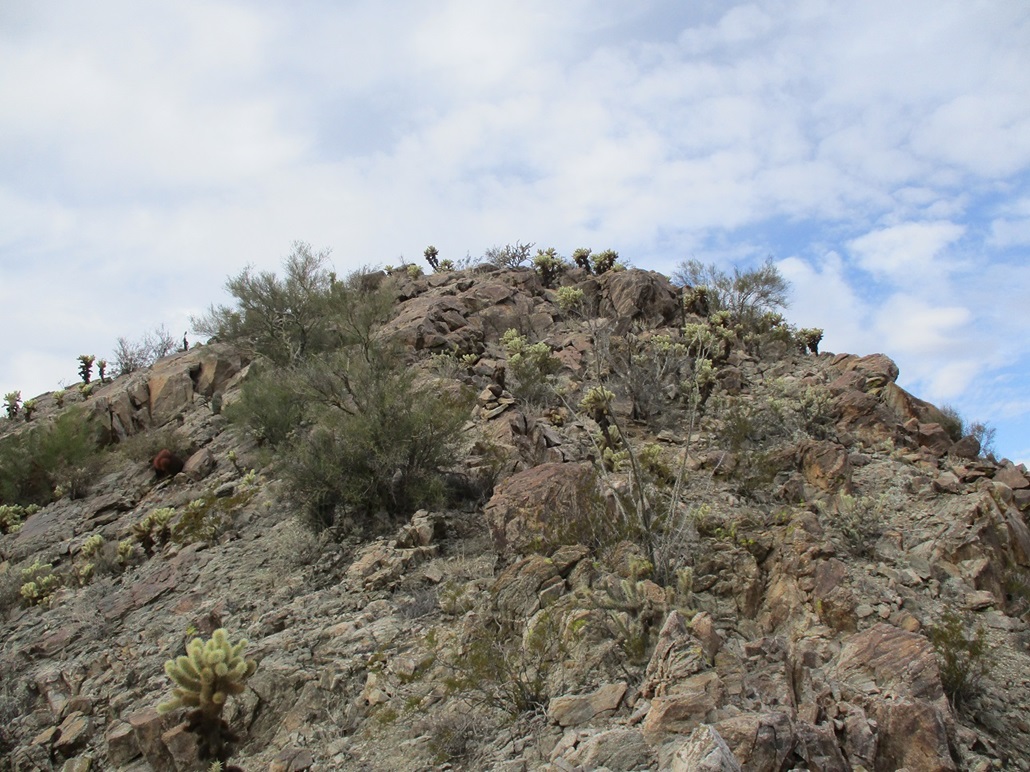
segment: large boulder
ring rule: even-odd
[[[568,538],[575,539],[579,529],[588,527],[588,517],[604,517],[604,500],[599,494],[594,470],[589,463],[544,463],[513,475],[498,485],[484,511],[498,550],[511,550],[523,552],[560,543]]]
[[[956,769],[949,748],[948,727],[952,720],[949,704],[943,690],[934,650],[925,636],[907,632],[883,622],[848,638],[831,675],[841,684],[842,697],[846,702],[859,706],[875,724],[867,724],[876,735],[876,769],[906,768],[942,772]]]

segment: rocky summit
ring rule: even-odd
[[[352,278],[349,310],[373,292],[390,301],[363,337],[358,313],[345,313],[263,352],[259,334],[231,336],[159,359],[150,367],[33,399],[33,411],[0,421],[0,496],[0,770],[270,770],[750,770],[1030,770],[1030,478],[1024,468],[986,454],[953,416],[898,387],[898,366],[885,354],[859,356],[818,351],[818,334],[793,329],[780,315],[639,269],[596,270],[585,260],[562,271],[482,265],[424,275],[409,267]],[[443,466],[361,441],[402,418],[417,397],[461,408],[449,461]],[[361,353],[386,345],[415,389],[381,414],[361,394],[399,376],[390,368],[358,387]],[[215,639],[224,647],[242,644],[232,692],[203,691],[216,675],[191,674],[189,642]],[[434,407],[396,442],[445,431]],[[151,462],[161,449],[182,458],[182,472],[162,474]],[[336,342],[308,355],[316,333]],[[68,457],[70,444],[86,437],[88,452]],[[367,458],[391,457],[385,476]]]

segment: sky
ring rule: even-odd
[[[792,284],[789,321],[824,328],[823,351],[889,354],[900,367],[899,383],[917,396],[995,426],[997,455],[1030,462],[1030,4],[1020,0],[763,0],[751,3],[668,0],[435,0],[156,3],[0,0],[0,394],[19,389],[25,398],[77,382],[78,354],[111,358],[118,337],[136,340],[162,325],[177,338],[209,304],[227,302],[223,283],[248,265],[276,271],[296,240],[330,250],[337,270],[419,261],[430,243],[446,258],[480,257],[489,247],[522,241],[570,255],[576,248],[615,249],[630,265],[670,273],[685,259],[748,268],[770,257]]]

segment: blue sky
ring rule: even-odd
[[[79,353],[109,356],[119,335],[134,339],[162,324],[178,336],[246,263],[274,270],[297,238],[331,250],[338,269],[420,259],[426,244],[455,259],[521,239],[570,254],[576,247],[613,248],[635,266],[671,272],[683,258],[743,266],[771,256],[793,284],[791,321],[824,328],[827,351],[888,354],[900,364],[900,383],[918,396],[996,425],[999,454],[1030,461],[1030,5],[1020,1],[792,2],[473,2],[181,2],[160,5],[100,0],[89,2],[0,2],[0,320],[4,333],[0,393],[20,388],[25,398],[75,381]]]

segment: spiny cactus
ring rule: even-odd
[[[155,545],[165,545],[171,536],[170,519],[175,513],[175,508],[160,508],[151,512],[141,520],[132,526],[132,532],[148,556],[153,554]]]
[[[218,628],[207,642],[198,637],[191,640],[187,648],[187,654],[167,661],[165,665],[165,673],[178,685],[173,690],[173,698],[157,706],[160,713],[166,713],[181,706],[194,707],[210,717],[219,717],[229,695],[240,694],[245,688],[245,681],[256,671],[257,663],[242,656],[248,642],[245,638],[232,645],[225,628]]]
[[[91,379],[93,365],[95,361],[95,355],[79,355],[78,360],[80,364],[79,371],[80,378],[83,384],[89,384]]]
[[[6,413],[8,418],[13,420],[18,414],[21,408],[21,391],[13,391],[4,395]]]
[[[238,738],[220,716],[229,696],[244,691],[246,680],[256,671],[257,663],[242,656],[248,642],[244,638],[233,645],[225,628],[218,628],[207,642],[199,637],[192,639],[187,647],[187,654],[165,662],[165,672],[176,685],[171,699],[157,706],[158,713],[166,713],[181,707],[192,707],[186,719],[187,730],[196,734],[198,739],[198,755],[201,760],[212,760],[221,764],[231,756]]]

